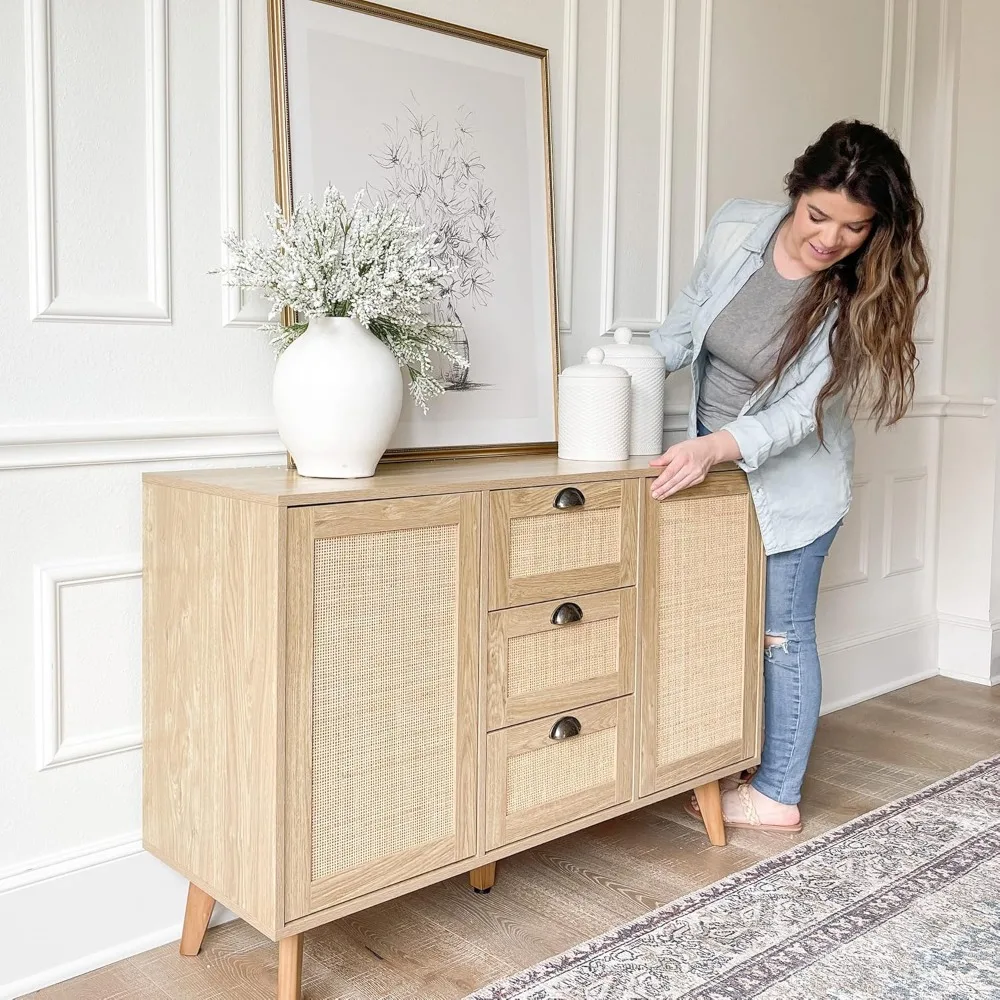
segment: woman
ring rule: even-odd
[[[879,128],[854,120],[834,124],[796,160],[786,179],[787,206],[737,200],[726,203],[713,218],[688,284],[662,326],[650,335],[671,372],[690,365],[693,379],[689,438],[650,463],[663,469],[652,485],[652,496],[660,500],[703,481],[713,465],[734,460],[747,474],[766,553],[764,740],[761,765],[748,784],[731,779],[723,784],[723,815],[728,826],[800,831],[799,795],[820,712],[821,676],[815,633],[815,613],[822,565],[850,503],[854,442],[850,414],[862,406],[878,428],[898,422],[912,400],[917,361],[913,337],[917,306],[927,289],[928,265],[920,234],[923,214],[906,159],[896,142]]]

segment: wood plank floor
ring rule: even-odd
[[[489,896],[474,895],[465,877],[445,882],[306,934],[303,1000],[354,998],[405,1000],[457,1000],[483,984],[522,969],[751,864],[1000,751],[1000,691],[936,678],[822,718],[804,793],[804,832],[797,837],[739,831],[725,849],[710,848],[700,827],[683,813],[680,799],[661,803],[517,856],[499,864],[497,885]],[[174,943],[32,995],[47,1000],[211,1000],[221,998],[274,1000],[277,947],[240,921],[210,930],[198,958],[181,958]]]

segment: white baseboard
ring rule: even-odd
[[[10,1000],[179,939],[188,883],[146,852],[134,838],[96,845],[72,855],[65,855],[0,876],[0,989],[0,1000]],[[213,925],[235,918],[230,912],[217,905]]]
[[[943,612],[940,616],[938,648],[938,664],[941,675],[954,679],[988,686],[997,684],[1000,680],[998,673],[998,655],[1000,651],[1000,622],[963,616]]]
[[[938,675],[937,650],[937,622],[935,617],[926,617],[913,622],[875,633],[857,636],[819,644],[823,670],[824,692],[821,713],[827,714]]]

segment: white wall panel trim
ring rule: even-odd
[[[708,222],[708,170],[712,43],[714,11],[714,0],[702,0],[700,12],[699,33],[699,51],[695,148],[694,233],[693,260],[697,257],[706,233]]]
[[[943,337],[941,368],[946,371],[951,254],[954,195],[956,109],[960,52],[960,9],[946,0],[940,0],[939,9],[935,125],[937,156],[934,198],[935,224],[931,240],[932,264],[934,271],[930,324],[923,324],[927,332],[919,332],[915,339],[919,343],[930,343],[938,334]]]
[[[888,130],[889,123],[893,61],[895,15],[895,0],[884,0],[883,49],[882,53],[879,116],[879,123],[883,130]]]
[[[854,494],[851,515],[859,519],[858,544],[854,565],[852,570],[829,583],[823,581],[820,588],[821,592],[828,592],[866,584],[869,580],[870,528],[870,499],[868,495],[870,479],[864,476],[857,476],[851,481]]]
[[[0,895],[29,885],[33,885],[143,852],[141,837],[136,831],[128,834],[78,848],[38,858],[0,871]]]
[[[141,730],[133,727],[124,727],[78,738],[65,738],[63,731],[63,667],[61,651],[62,624],[61,600],[63,591],[68,587],[89,585],[118,580],[142,579],[141,556],[135,555],[37,567],[35,573],[36,619],[36,664],[37,699],[36,706],[37,763],[39,771],[137,749],[141,744]]]
[[[201,459],[282,457],[285,450],[274,428],[258,421],[167,421],[84,425],[0,426],[0,471],[114,464],[144,463]]]
[[[604,189],[602,223],[602,247],[600,309],[601,322],[604,330],[609,330],[613,323],[615,268],[617,245],[617,214],[618,180],[620,74],[622,0],[607,0],[604,121]]]
[[[220,7],[221,133],[221,185],[222,231],[243,235],[242,148],[242,15],[241,0],[222,0]],[[258,327],[259,321],[241,314],[244,307],[244,293],[237,287],[222,286],[223,325],[227,327]],[[222,265],[227,266],[230,256],[228,250],[222,246]]]
[[[563,138],[559,223],[560,245],[558,282],[560,290],[559,329],[562,335],[570,334],[572,326],[572,314],[576,164],[578,58],[579,54],[579,0],[565,0],[563,40],[563,73],[561,103]]]
[[[914,112],[918,7],[916,0],[907,0],[907,27],[903,90],[903,118],[900,139],[901,145],[906,155],[910,153]]]
[[[145,0],[146,212],[148,299],[137,301],[101,296],[66,297],[58,294],[55,252],[55,209],[51,77],[51,0],[25,0],[25,54],[27,107],[29,271],[29,304],[31,320],[145,324],[170,323],[170,261],[168,170],[167,61],[167,21],[166,0]]]
[[[660,88],[659,170],[657,229],[657,266],[655,296],[655,316],[651,318],[641,317],[634,318],[620,317],[613,318],[605,325],[605,336],[610,336],[617,327],[628,327],[636,333],[647,333],[657,328],[666,316],[669,305],[671,200],[673,165],[674,102],[676,53],[676,20],[677,0],[666,0],[664,7]],[[614,261],[611,281],[612,297],[615,285]]]
[[[843,651],[912,632],[938,623],[938,616],[931,614],[915,620],[888,627],[884,629],[867,633],[862,633],[820,642],[818,648],[821,655]]]
[[[924,549],[925,524],[927,503],[928,469],[923,468],[910,471],[888,473],[885,477],[883,517],[882,578],[888,578],[921,571],[925,566]],[[895,498],[896,486],[903,483],[922,483],[924,487],[920,496],[920,506],[913,519],[917,530],[914,537],[915,545],[911,558],[898,561],[894,552],[893,537],[893,525],[896,517]]]

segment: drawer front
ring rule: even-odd
[[[494,849],[630,800],[632,796],[633,742],[633,698],[629,696],[487,734],[487,849]],[[575,720],[580,732],[562,739],[553,737],[554,726],[572,727]]]
[[[490,494],[491,541],[490,558],[490,609],[494,609],[559,598],[565,594],[595,592],[635,585],[636,570],[638,481],[617,481],[496,491]]]
[[[636,597],[634,588],[620,590],[491,612],[488,624],[487,708],[489,729],[496,729],[624,695],[633,691],[636,638]]]

